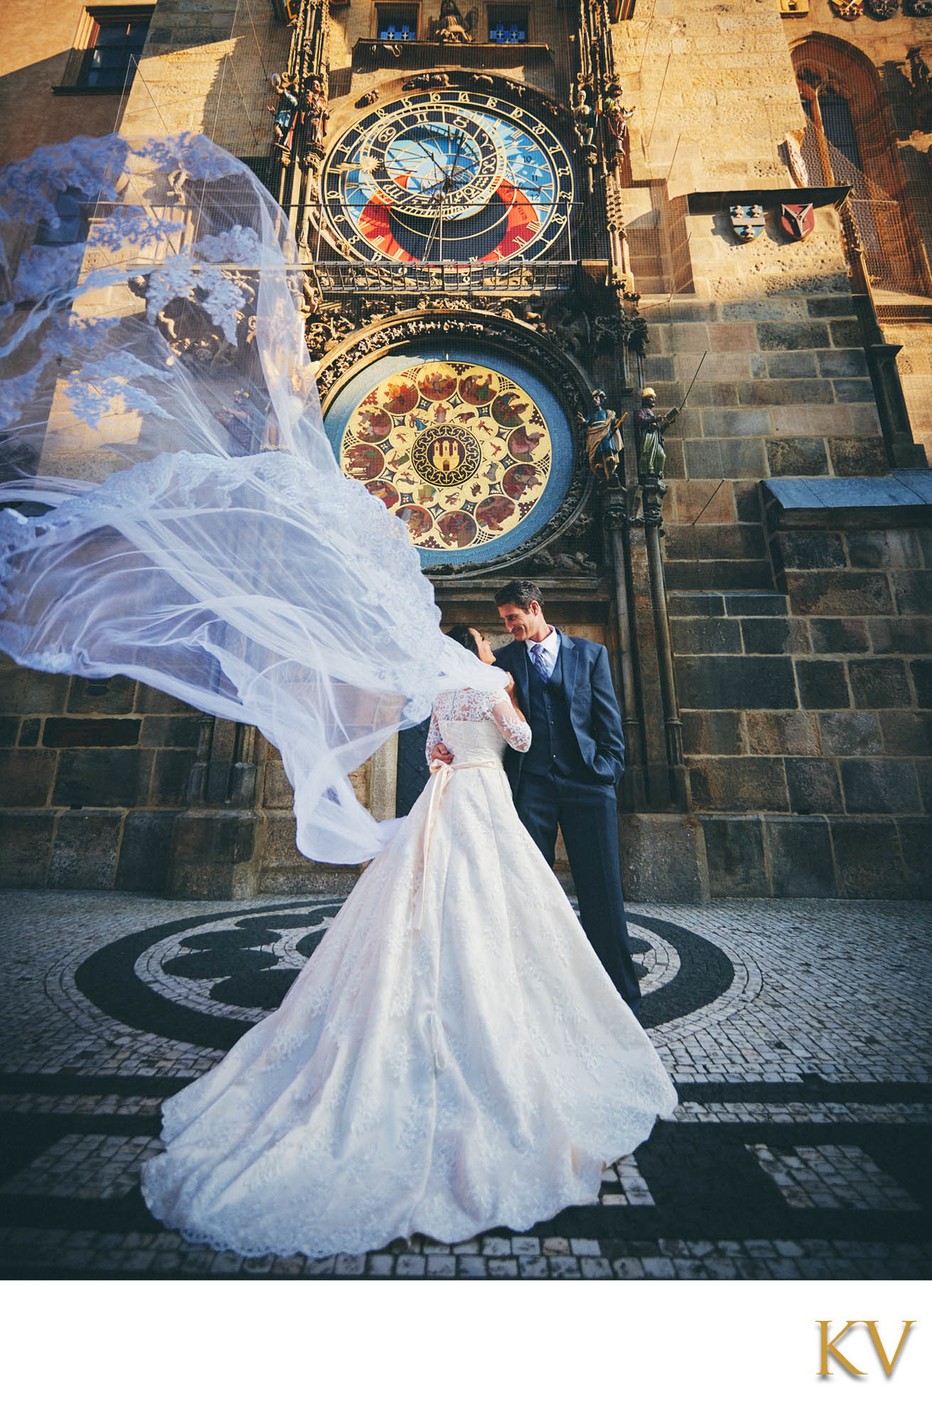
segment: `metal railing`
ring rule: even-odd
[[[575,260],[488,263],[478,262],[446,262],[426,263],[342,261],[323,261],[312,262],[310,269],[323,294],[413,295],[435,293],[482,296],[499,295],[527,296],[540,293],[565,291],[571,287],[579,265]]]

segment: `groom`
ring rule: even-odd
[[[620,875],[616,791],[624,769],[624,744],[620,714],[604,646],[579,638],[571,638],[549,624],[543,613],[540,587],[528,580],[512,580],[495,597],[499,613],[514,642],[497,651],[495,663],[513,675],[518,703],[532,728],[532,745],[525,755],[507,750],[505,763],[518,815],[552,868],[558,827],[562,830],[577,894],[582,925],[605,970],[634,1014],[638,1014],[641,993],[631,956]]]

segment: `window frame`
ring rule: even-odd
[[[376,0],[374,7],[374,22],[373,35],[378,38],[382,38],[380,32],[383,25],[387,25],[393,12],[403,12],[413,17],[412,34],[410,39],[404,40],[397,38],[393,40],[383,39],[384,43],[414,43],[419,39],[421,19],[421,6],[418,0],[399,0],[399,3],[392,3],[392,0]]]
[[[86,7],[79,23],[70,55],[60,84],[53,86],[53,93],[60,95],[112,96],[122,94],[130,81],[134,55],[130,53],[123,76],[118,84],[92,84],[87,81],[91,71],[91,59],[102,25],[125,23],[129,24],[146,22],[147,32],[143,39],[143,49],[155,10],[155,4],[139,5],[99,4]]]
[[[497,45],[513,44],[528,45],[532,43],[532,6],[529,0],[520,0],[514,4],[503,3],[503,0],[495,0],[495,3],[486,3],[486,32],[482,42]],[[506,18],[516,19],[520,13],[523,17],[523,23],[525,38],[517,41],[509,40],[498,41],[492,40],[491,35],[495,23],[504,23]]]

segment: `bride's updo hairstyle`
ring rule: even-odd
[[[456,624],[449,629],[446,634],[456,642],[472,652],[478,657],[479,649],[476,637],[473,633],[472,628],[466,624]]]

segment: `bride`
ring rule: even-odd
[[[418,1231],[448,1243],[500,1224],[521,1230],[567,1206],[596,1199],[603,1164],[632,1151],[676,1099],[657,1054],[600,967],[562,891],[515,815],[501,761],[505,743],[527,750],[530,734],[484,641],[469,627],[443,637],[432,591],[402,523],[337,466],[324,434],[299,313],[299,255],[279,209],[245,166],[202,138],[163,139],[136,146],[116,136],[42,150],[0,177],[3,462],[21,475],[2,494],[18,506],[0,514],[0,647],[22,664],[58,674],[134,676],[211,714],[255,725],[279,750],[294,791],[298,847],[316,861],[371,863],[279,1010],[248,1033],[222,1063],[165,1105],[165,1151],[146,1167],[143,1192],[155,1216],[190,1237],[246,1254],[363,1252]],[[433,706],[432,735],[453,751],[405,820],[377,825],[357,801],[348,775],[397,729],[421,722]],[[62,194],[94,193],[86,241],[52,243]],[[101,483],[73,479],[93,451]]]
[[[569,1206],[597,1201],[603,1165],[631,1152],[676,1104],[674,1089],[653,1047],[598,961],[562,889],[516,815],[501,760],[505,744],[526,752],[531,732],[508,690],[442,692],[433,709],[427,751],[441,738],[455,756],[452,765],[440,765],[390,845],[368,867],[279,1009],[241,1039],[221,1064],[165,1105],[162,1154],[144,1167],[143,1196],[154,1215],[190,1239],[246,1254],[365,1252],[417,1233],[452,1244],[499,1225],[521,1231]],[[491,665],[490,644],[470,627],[449,633]]]

